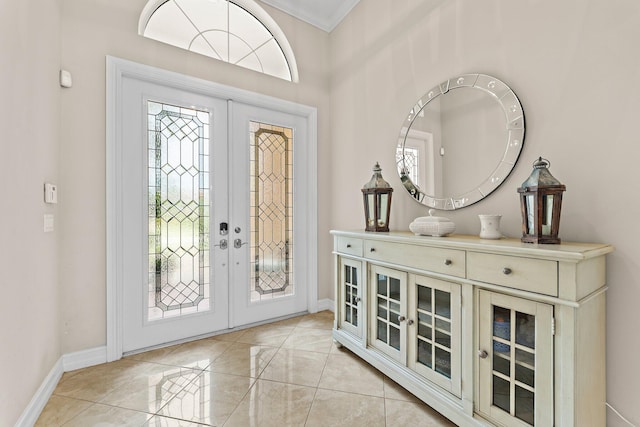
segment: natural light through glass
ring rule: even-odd
[[[148,228],[149,245],[148,321],[208,310],[210,306],[209,289],[209,131],[209,112],[149,101],[147,105],[148,123]]]
[[[291,49],[282,32],[272,19],[252,0],[170,0],[166,1],[150,0],[140,18],[139,31],[142,36],[236,65],[291,81],[297,81],[297,72]]]
[[[251,176],[250,180],[251,266],[250,295],[253,302],[290,295],[294,294],[293,270],[293,129],[250,122],[250,164]]]

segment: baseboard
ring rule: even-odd
[[[35,423],[52,395],[56,387],[64,372],[75,370],[104,363],[106,362],[106,346],[92,349],[66,354],[59,358],[40,386],[16,423],[14,427],[32,427]]]
[[[103,346],[67,354],[62,356],[64,372],[67,372],[91,366],[93,366],[107,362],[107,351],[106,346]]]
[[[64,371],[62,357],[55,363],[55,364],[29,403],[16,423],[14,427],[31,427],[34,425],[55,389]]]
[[[322,300],[318,300],[318,311],[322,311],[327,310],[334,312],[335,308],[335,304],[333,300],[329,299],[320,299]]]

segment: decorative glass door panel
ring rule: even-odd
[[[227,105],[226,101],[144,80],[137,77],[125,77],[122,82],[122,141],[118,155],[121,163],[119,173],[121,207],[116,216],[121,226],[121,240],[118,256],[122,259],[122,352],[129,352],[226,329],[229,323],[228,298],[228,251],[218,244],[217,223],[227,221],[228,199]]]
[[[152,101],[147,101],[148,125],[148,161],[149,177],[148,181],[149,263],[149,303],[146,320],[153,321],[172,316],[189,314],[208,310],[210,306],[209,247],[209,205],[210,201],[209,184],[209,112]]]
[[[460,290],[460,285],[422,276],[409,275],[410,291],[409,299],[410,303],[409,355],[408,366],[459,397],[461,388],[460,377],[460,369],[461,358],[460,347],[460,305],[461,301]]]
[[[373,345],[389,355],[404,363],[406,355],[406,305],[407,292],[406,285],[406,273],[374,265],[371,269],[371,278],[373,282],[371,287],[372,307],[371,313],[372,319],[372,329],[371,333]]]
[[[497,420],[515,419],[523,425],[552,425],[554,415],[539,409],[553,407],[553,348],[552,325],[553,308],[548,305],[485,291],[480,291],[480,348],[479,353],[480,375],[480,402],[481,410]]]
[[[251,229],[250,252],[251,264],[250,293],[252,302],[292,295],[295,291],[293,268],[293,129],[255,122],[250,122],[250,171],[251,177],[250,186],[251,198],[250,209]]]
[[[358,336],[361,336],[361,319],[362,311],[360,305],[362,297],[361,276],[362,262],[340,257],[339,264],[340,267],[339,280],[341,296],[340,318],[340,327]]]
[[[305,154],[306,120],[300,117],[240,103],[231,103],[233,111],[231,130],[233,142],[230,146],[230,158],[234,168],[230,172],[231,216],[235,220],[230,226],[231,258],[232,314],[233,326],[258,322],[305,311],[308,307],[307,268],[310,263],[306,255],[311,242],[307,242],[308,224],[303,201],[308,196],[302,191],[293,190],[305,188],[305,171],[293,165],[306,163],[299,157]],[[298,263],[298,259],[306,259],[305,263]]]

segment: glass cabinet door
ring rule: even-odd
[[[423,376],[459,397],[461,392],[461,383],[460,379],[461,365],[460,333],[461,329],[461,302],[460,285],[448,282],[416,275],[409,275],[409,321],[410,327],[408,331],[408,366]]]
[[[407,274],[399,271],[378,266],[372,264],[370,289],[371,297],[371,344],[377,348],[400,362],[405,363],[406,357],[406,292]]]
[[[553,425],[553,412],[548,409],[553,407],[553,342],[552,329],[553,307],[549,305],[486,291],[480,291],[480,330],[478,355],[479,359],[479,398],[480,411],[496,420],[510,425],[535,426]]]
[[[340,296],[340,322],[339,327],[359,337],[362,336],[362,311],[361,307],[362,293],[362,279],[361,275],[362,267],[362,262],[341,257],[339,264],[339,288]]]

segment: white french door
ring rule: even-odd
[[[303,144],[307,126],[305,118],[245,104],[234,102],[232,106],[230,159],[231,169],[230,197],[231,217],[236,219],[231,228],[231,295],[234,326],[252,323],[306,310],[308,288],[298,271],[304,271],[304,262],[296,262],[304,258],[304,248],[309,242],[303,238],[308,226],[305,212],[296,208],[304,205],[304,189],[307,185],[304,175],[295,165],[303,162],[297,147]]]
[[[118,80],[115,107],[115,145],[108,168],[116,176],[109,180],[108,212],[115,214],[110,226],[117,231],[108,250],[108,271],[116,279],[107,281],[116,309],[107,313],[116,316],[115,329],[116,348],[109,350],[111,360],[125,353],[313,309],[308,293],[314,268],[309,268],[309,240],[316,225],[310,222],[308,190],[315,185],[299,164],[308,164],[308,118],[241,102],[234,102],[193,86],[169,84],[137,73],[133,75],[122,74]]]
[[[227,101],[187,92],[132,78],[124,78],[123,83],[123,99],[122,110],[123,124],[122,179],[124,243],[123,248],[123,316],[123,352],[131,351],[227,328],[228,323],[228,285],[227,251],[215,246],[213,224],[227,221],[228,190],[227,167]]]

